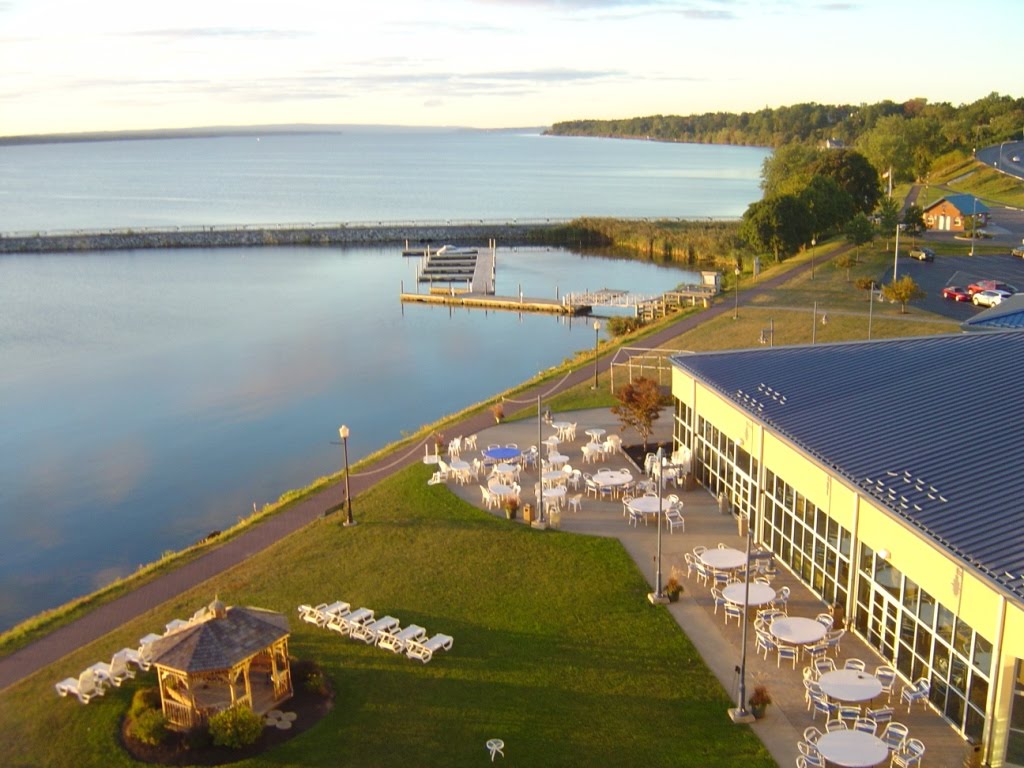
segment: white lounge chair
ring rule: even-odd
[[[450,650],[453,644],[453,637],[443,634],[437,634],[427,640],[422,642],[416,641],[410,642],[407,646],[406,654],[410,658],[419,660],[425,663],[429,662],[436,651],[441,650]]]
[[[74,694],[82,704],[86,704],[93,698],[104,695],[105,691],[104,684],[90,668],[81,673],[78,678],[67,678],[55,685],[56,691],[60,696],[65,697],[70,694]]]
[[[312,622],[321,627],[327,627],[329,623],[338,619],[348,614],[351,609],[350,604],[344,601],[336,601],[329,604],[322,604],[317,606],[313,609]]]
[[[124,648],[120,651],[125,654],[127,663],[134,664],[139,670],[146,671],[152,666],[151,649],[151,645],[143,645],[138,649]]]
[[[426,635],[426,630],[422,627],[414,624],[408,626],[395,634],[382,634],[378,641],[378,647],[387,649],[396,653],[400,653],[405,651],[408,644],[414,641],[418,641]]]
[[[353,627],[350,635],[352,639],[360,639],[369,644],[375,644],[379,638],[381,634],[397,628],[400,622],[397,618],[388,615],[369,623]]]
[[[355,611],[331,618],[326,625],[327,629],[339,632],[342,636],[351,635],[354,629],[373,622],[375,617],[373,610],[365,608],[360,608]]]
[[[112,658],[110,663],[101,662],[93,666],[92,668],[100,682],[118,687],[126,680],[134,678],[136,672],[128,667],[128,659],[124,649],[115,653]]]

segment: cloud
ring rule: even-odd
[[[142,30],[129,33],[133,37],[158,37],[168,39],[185,40],[210,38],[249,39],[263,40],[282,39],[293,39],[311,36],[312,32],[296,30],[284,30],[264,28],[226,27],[188,27],[186,28],[174,28]]]

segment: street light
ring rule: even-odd
[[[811,245],[811,252],[810,263],[811,267],[810,274],[810,279],[813,280],[814,278],[814,251],[816,244],[816,238],[812,236],[810,243]]]
[[[594,367],[594,380],[593,389],[597,391],[598,385],[598,367],[599,345],[599,333],[601,325],[599,321],[595,320],[593,324],[593,327],[595,331],[595,344]]]
[[[347,518],[343,525],[347,526],[352,526],[356,524],[353,518],[352,511],[351,500],[349,466],[347,443],[350,431],[346,425],[342,425],[339,429],[339,435],[342,441],[344,454],[345,474],[345,498],[347,510]]]
[[[735,320],[738,319],[738,297],[739,285],[741,270],[739,266],[737,266],[734,271],[735,279],[735,303],[733,319]]]
[[[656,466],[658,478],[658,521],[655,590],[649,597],[650,603],[659,604],[668,602],[662,593],[662,577],[661,558],[662,548],[661,544],[663,520],[663,488],[665,467],[663,461],[663,448],[659,446],[656,457]]]

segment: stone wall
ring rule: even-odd
[[[0,236],[0,253],[29,253],[160,248],[192,248],[306,245],[389,245],[419,247],[428,242],[435,249],[448,242],[460,245],[484,246],[493,237],[503,247],[536,244],[554,244],[563,222],[522,224],[388,225],[281,227],[261,227],[257,226],[128,230]]]

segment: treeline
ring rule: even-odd
[[[579,120],[556,123],[547,133],[557,135],[608,137],[683,142],[766,146],[775,148],[790,144],[823,145],[828,139],[859,150],[882,172],[892,166],[895,179],[923,178],[935,158],[956,150],[971,152],[974,148],[1020,137],[1024,119],[1024,99],[993,93],[974,102],[956,107],[946,102],[931,103],[920,98],[898,103],[886,100],[875,104],[847,105],[824,105],[809,103],[742,113],[709,113],[685,116],[660,115],[613,120]]]
[[[739,222],[710,220],[632,220],[584,217],[576,220],[554,232],[560,242],[583,247],[602,247],[626,250],[640,257],[663,263],[725,267],[732,268],[736,261],[737,250],[741,247]]]

